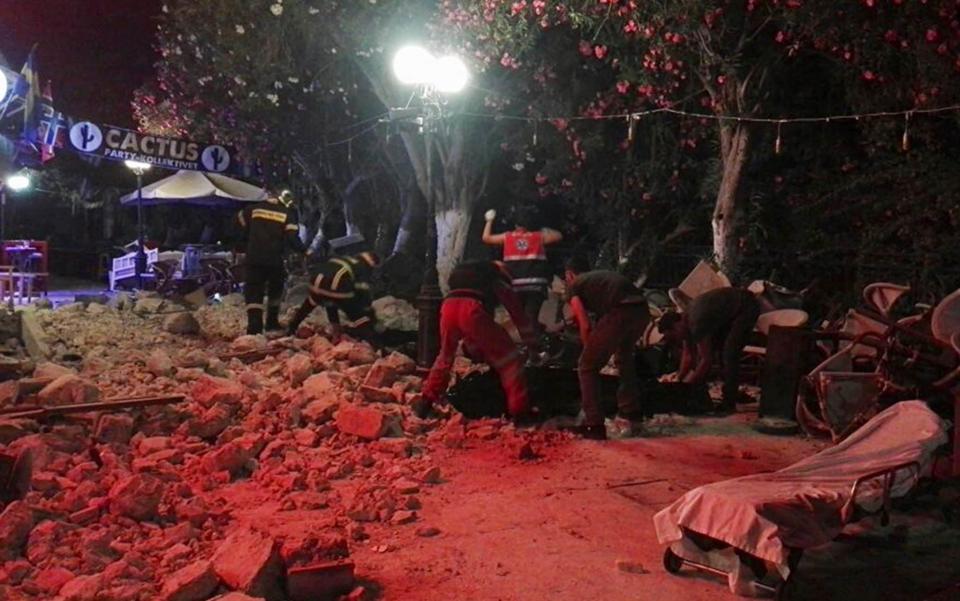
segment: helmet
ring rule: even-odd
[[[284,189],[279,193],[278,197],[279,201],[285,206],[288,207],[292,205],[294,201],[294,197],[292,192],[288,189]]]

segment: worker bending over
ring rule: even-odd
[[[485,213],[485,224],[482,235],[482,240],[485,244],[503,247],[503,260],[510,275],[513,288],[520,298],[524,310],[537,334],[539,333],[539,313],[542,305],[546,298],[551,275],[546,253],[546,246],[560,242],[563,234],[547,227],[533,232],[528,229],[532,224],[532,212],[528,210],[518,211],[513,231],[493,235],[492,228],[496,213],[493,209]]]
[[[649,309],[645,298],[626,277],[616,272],[602,270],[588,271],[589,265],[583,259],[573,258],[567,262],[565,272],[569,301],[583,347],[578,363],[578,374],[585,422],[576,430],[586,438],[602,440],[606,438],[603,412],[599,395],[600,371],[613,355],[619,372],[619,387],[617,393],[618,415],[632,423],[641,421],[635,362],[636,346],[650,320]],[[588,313],[595,315],[595,322],[592,327]]]
[[[702,294],[691,301],[685,313],[668,312],[659,319],[658,328],[668,343],[682,345],[682,355],[677,377],[678,382],[701,383],[705,381],[711,368],[714,350],[718,348],[722,350],[723,381],[721,411],[734,412],[739,395],[739,371],[742,351],[761,311],[760,303],[750,291],[735,288],[718,288]]]
[[[247,314],[247,334],[261,334],[264,330],[264,299],[266,295],[266,330],[280,330],[279,314],[285,280],[284,258],[287,247],[302,253],[304,247],[298,235],[299,231],[295,212],[289,205],[292,200],[288,192],[284,191],[283,197],[271,194],[264,200],[237,213],[236,221],[244,231],[247,243],[246,247],[244,292]]]
[[[379,263],[378,256],[371,252],[363,252],[353,256],[333,257],[320,264],[311,274],[308,297],[297,311],[287,328],[288,335],[294,335],[299,326],[317,306],[322,306],[326,309],[328,320],[331,325],[331,338],[338,340],[343,332],[340,322],[339,311],[343,311],[351,321],[347,326],[351,336],[370,341],[375,337],[375,315],[371,305],[370,280],[373,270]]]
[[[505,329],[493,319],[496,304],[503,304],[528,347],[535,348],[536,340],[530,322],[510,284],[510,276],[500,263],[488,261],[464,262],[454,268],[448,279],[449,291],[442,304],[440,314],[440,350],[423,388],[423,400],[413,407],[415,414],[425,418],[433,404],[439,400],[448,386],[450,373],[459,343],[463,341],[466,354],[482,359],[497,372],[507,399],[507,411],[513,418],[528,412],[528,394],[524,370],[524,357]]]

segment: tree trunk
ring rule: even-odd
[[[438,210],[436,216],[437,242],[437,268],[441,287],[445,289],[448,277],[453,268],[462,257],[465,249],[472,217],[470,211],[462,208],[454,208],[443,210]]]
[[[749,130],[746,124],[723,122],[720,127],[722,175],[712,219],[713,241],[714,254],[720,267],[729,277],[734,278],[739,267],[740,254],[739,239],[742,216],[742,207],[740,202],[739,187],[748,154],[749,138]]]

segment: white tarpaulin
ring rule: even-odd
[[[143,206],[150,206],[164,204],[184,204],[217,207],[235,207],[248,202],[256,202],[266,198],[265,190],[245,182],[222,175],[204,172],[182,170],[173,175],[143,187]],[[121,205],[137,204],[138,191],[134,190],[121,198]]]
[[[834,540],[851,517],[852,504],[847,505],[854,483],[860,476],[914,461],[919,463],[922,471],[928,467],[934,450],[947,441],[946,424],[921,401],[906,401],[894,405],[880,413],[841,443],[776,472],[758,474],[710,484],[694,489],[654,516],[654,523],[660,543],[679,543],[683,538],[682,528],[717,539],[776,565],[783,577],[789,574],[787,563],[790,548],[805,549]],[[868,510],[877,510],[882,502],[882,479],[876,479],[861,488],[854,503]],[[916,470],[901,470],[896,474],[891,490],[891,497],[906,495],[917,479]],[[683,544],[672,548],[682,555]]]

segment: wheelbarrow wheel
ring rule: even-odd
[[[668,573],[675,574],[679,573],[683,565],[683,559],[672,551],[671,547],[667,547],[664,552],[663,559],[663,566]]]

